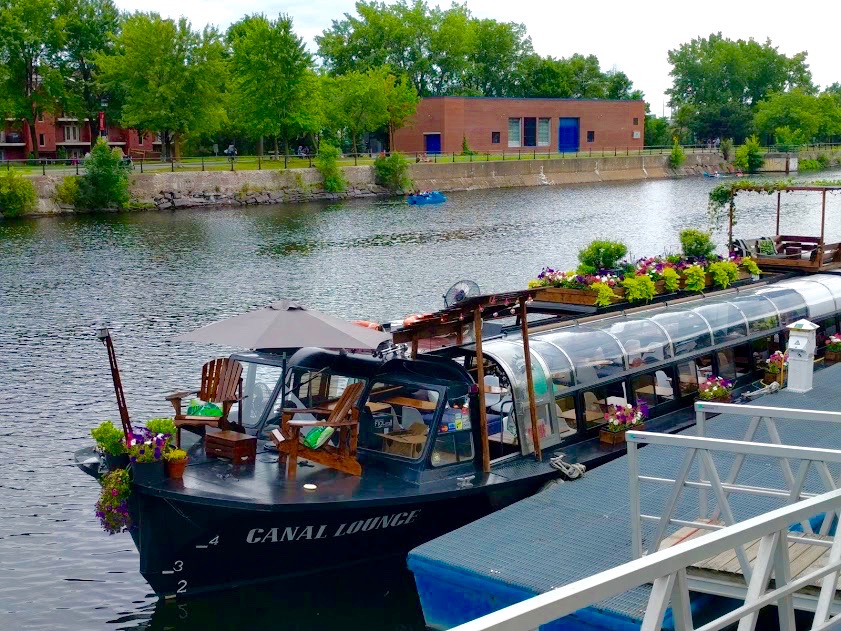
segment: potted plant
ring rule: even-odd
[[[167,450],[172,435],[152,432],[149,428],[142,428],[140,432],[133,433],[128,446],[128,453],[134,482],[142,483],[154,483],[163,480],[165,476],[164,463],[164,454]]]
[[[699,399],[705,401],[711,401],[725,403],[730,403],[732,396],[733,382],[718,376],[711,376],[703,383],[699,385]]]
[[[640,403],[637,407],[630,404],[620,405],[610,405],[604,416],[607,425],[600,430],[600,442],[613,445],[625,442],[625,432],[629,430],[640,430],[644,428],[644,422],[648,415],[648,408],[644,403]]]
[[[103,476],[100,481],[102,488],[99,499],[96,504],[95,511],[104,530],[110,534],[115,534],[128,530],[131,525],[128,507],[128,501],[131,491],[129,473],[124,469],[119,469],[110,472]]]
[[[540,300],[573,304],[605,306],[621,300],[624,296],[624,289],[619,286],[620,278],[612,273],[605,273],[601,275],[556,271],[551,268],[544,268],[536,279],[530,280],[528,284],[529,288],[544,288],[537,297]]]
[[[841,336],[834,334],[828,338],[826,345],[825,361],[830,362],[837,362],[841,361]]]
[[[172,449],[164,453],[165,463],[165,469],[167,477],[173,479],[182,479],[184,471],[189,459],[188,459],[186,451],[179,449]]]
[[[785,376],[785,370],[787,366],[787,352],[782,352],[777,349],[765,362],[765,375],[763,382],[767,385],[775,381],[781,386],[784,386]]]
[[[91,434],[95,441],[97,448],[102,455],[109,470],[121,469],[126,467],[129,461],[125,445],[123,432],[114,426],[111,421],[103,421],[100,425],[91,430]]]

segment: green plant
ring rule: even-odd
[[[726,138],[720,141],[720,150],[723,157],[725,161],[729,161],[732,155],[733,149],[733,142],[732,138]]]
[[[409,168],[409,163],[401,153],[393,152],[387,156],[381,156],[377,157],[374,164],[376,180],[377,184],[385,187],[394,192],[402,192],[411,188],[413,184],[411,179],[408,174]]]
[[[462,147],[462,151],[461,156],[469,156],[477,154],[469,148],[468,142],[465,135],[463,136]]]
[[[77,176],[65,176],[62,180],[55,188],[54,199],[58,203],[70,206],[76,206],[79,192],[79,184]]]
[[[164,458],[168,461],[179,461],[187,459],[187,452],[181,449],[172,449],[164,453]]]
[[[822,153],[817,156],[816,160],[820,164],[821,168],[828,168],[831,163],[830,158],[825,154]]]
[[[124,208],[129,200],[128,182],[129,166],[124,162],[121,152],[117,149],[111,150],[103,138],[99,138],[89,157],[85,161],[85,175],[80,177],[77,199],[77,207],[89,209]]]
[[[669,165],[672,169],[676,169],[683,165],[685,161],[686,157],[684,151],[676,138],[669,157]]]
[[[333,193],[345,192],[347,187],[347,183],[341,171],[337,165],[337,161],[340,156],[340,151],[337,147],[325,141],[320,144],[319,152],[315,160],[315,165],[322,177],[325,191]]]
[[[744,144],[736,150],[734,164],[739,168],[750,173],[755,173],[763,166],[764,162],[763,153],[758,138],[754,135],[747,139]]]
[[[145,424],[146,429],[153,434],[160,434],[169,435],[171,437],[175,436],[176,428],[173,419],[169,418],[157,418],[147,421]]]
[[[112,424],[111,421],[103,421],[100,425],[91,430],[91,434],[96,442],[97,446],[102,452],[113,456],[117,456],[126,453],[126,448],[124,442],[124,437],[123,432]]]
[[[813,171],[820,170],[825,168],[818,160],[803,158],[798,161],[798,170],[802,172],[809,171]]]
[[[633,302],[643,301],[648,302],[656,295],[656,287],[654,282],[647,274],[635,276],[627,276],[621,283],[625,290],[625,296],[628,301]]]
[[[684,269],[685,283],[685,289],[689,291],[700,292],[706,287],[706,272],[703,267],[696,265],[692,265]]]
[[[761,271],[756,262],[752,258],[748,257],[744,257],[741,261],[741,266],[745,268],[745,270],[753,276],[757,276],[761,274]]]
[[[604,240],[597,240],[592,242],[578,253],[578,258],[580,265],[578,269],[579,273],[586,274],[593,274],[601,270],[613,270],[616,266],[618,261],[627,254],[627,248],[623,243],[614,241]]]
[[[673,267],[667,267],[663,269],[662,275],[664,282],[664,288],[671,293],[679,290],[680,278],[678,273]]]
[[[596,306],[602,307],[611,305],[617,298],[611,286],[603,282],[596,282],[591,285],[591,289],[596,291],[597,295],[595,303]]]
[[[59,160],[66,160],[67,158],[67,154],[66,149],[62,146],[57,149],[56,154],[56,158]]]
[[[128,471],[121,469],[110,472],[103,476],[100,481],[102,488],[95,509],[103,529],[110,534],[114,534],[128,530],[131,526],[131,521],[128,510],[128,499],[131,493],[131,485]]]
[[[709,265],[708,271],[712,276],[714,284],[719,287],[726,288],[738,278],[738,267],[733,261],[718,261]]]
[[[706,258],[711,256],[715,250],[715,246],[709,233],[697,229],[689,228],[681,231],[679,237],[683,253],[685,257]]]
[[[34,152],[30,151],[28,154],[27,158],[27,162],[28,166],[36,166],[37,164],[37,160]]]
[[[29,179],[7,170],[6,174],[0,175],[0,213],[5,217],[16,217],[36,210],[37,198],[33,184]]]

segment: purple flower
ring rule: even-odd
[[[133,455],[131,456],[130,457],[130,462],[135,463],[136,463],[137,459],[137,457]]]
[[[160,448],[156,448],[154,452],[154,455],[155,459],[160,459],[161,457],[161,452]]]

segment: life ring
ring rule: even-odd
[[[413,325],[425,318],[429,314],[412,314],[408,316],[403,320],[403,326],[406,327]]]
[[[376,322],[370,321],[357,320],[352,322],[353,324],[366,328],[382,331],[383,329],[382,325]]]

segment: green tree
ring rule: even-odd
[[[112,208],[122,208],[126,206],[129,200],[128,183],[129,168],[123,161],[123,154],[118,148],[110,149],[103,138],[99,138],[85,163],[85,175],[79,178],[77,193],[76,206],[82,208],[94,210]]]
[[[346,129],[350,137],[353,153],[358,153],[358,142],[362,134],[380,129],[388,123],[388,110],[383,86],[387,75],[387,69],[381,68],[377,70],[369,70],[365,72],[353,71],[332,80],[329,84],[329,94],[324,103],[329,103],[328,116],[334,129]]]
[[[112,0],[59,0],[59,13],[64,17],[65,41],[63,56],[66,72],[65,111],[88,119],[91,131],[91,148],[93,148],[100,133],[98,112],[111,105],[111,112],[118,111],[118,91],[107,95],[96,82],[98,69],[95,64],[96,55],[108,54],[112,48],[113,39],[119,31],[119,13]]]
[[[64,35],[64,17],[59,14],[56,0],[0,0],[0,81],[0,103],[3,107],[5,115],[25,123],[34,156],[39,158],[39,146],[35,129],[35,122],[43,113],[55,111],[63,95],[62,54]]]
[[[225,86],[226,70],[223,58],[223,48],[218,33],[208,26],[200,33],[192,30],[188,21],[182,17],[178,22],[161,18],[157,13],[137,13],[127,16],[115,43],[113,54],[95,55],[95,63],[99,66],[101,83],[107,91],[121,94],[120,122],[123,126],[146,131],[160,131],[166,155],[171,155],[171,143],[179,144],[188,134],[199,134],[217,130],[225,118]]]
[[[664,117],[659,117],[651,115],[646,115],[645,120],[645,144],[648,146],[666,146],[673,141],[668,119]]]
[[[739,141],[751,132],[753,111],[757,104],[771,93],[799,87],[806,91],[814,91],[804,52],[789,57],[779,52],[768,39],[763,45],[753,40],[730,40],[717,33],[705,38],[697,38],[668,53],[673,85],[668,91],[675,108],[692,114],[688,124],[691,130],[699,138],[734,137]]]
[[[416,89],[408,80],[401,80],[389,73],[384,79],[383,83],[389,140],[389,151],[397,151],[394,141],[394,133],[401,128],[415,115],[419,99]]]
[[[763,152],[758,139],[755,135],[747,139],[744,144],[737,148],[735,155],[734,163],[737,167],[750,173],[754,173],[758,171],[764,163]]]
[[[231,86],[233,105],[237,120],[253,137],[268,136],[282,139],[285,155],[289,155],[289,138],[318,130],[319,124],[317,83],[312,70],[312,60],[301,38],[294,33],[289,15],[280,15],[277,20],[268,20],[263,14],[248,17],[231,27],[228,36],[232,52],[230,60],[232,77]]]
[[[778,129],[787,128],[790,132],[798,130],[803,141],[810,141],[815,137],[819,128],[821,115],[818,109],[818,98],[798,88],[787,92],[780,92],[772,94],[758,104],[754,121],[757,132],[772,138]]]

